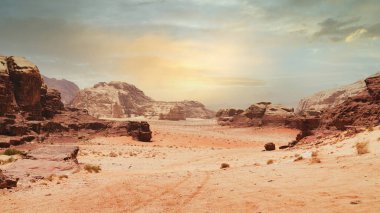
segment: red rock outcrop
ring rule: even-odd
[[[324,128],[333,129],[344,130],[352,126],[361,127],[368,127],[378,125],[380,124],[380,74],[378,74],[365,79],[366,86],[366,90],[360,94],[351,98],[336,106],[330,109],[323,113],[321,117],[322,127]]]
[[[17,185],[18,179],[11,178],[3,174],[1,170],[0,171],[0,189],[16,187]]]
[[[49,88],[44,84],[37,66],[23,58],[22,57],[0,57],[0,135],[10,136],[6,139],[2,137],[0,142],[2,147],[8,147],[14,145],[18,145],[35,140],[41,140],[41,134],[44,138],[55,133],[61,134],[66,132],[72,135],[76,135],[78,131],[95,135],[123,134],[133,136],[136,140],[147,141],[151,141],[151,133],[149,126],[146,122],[115,122],[99,120],[89,115],[86,110],[82,110],[70,108],[64,108],[59,91]],[[132,131],[130,127],[132,125],[136,127]],[[122,93],[117,95],[123,96]]]
[[[236,127],[263,126],[287,126],[294,127],[293,120],[296,116],[293,108],[288,108],[281,105],[275,105],[269,102],[260,102],[252,105],[245,110],[227,109],[219,110],[216,115],[218,119],[218,124],[223,125],[228,125]]]
[[[301,99],[296,110],[297,114],[316,115],[321,113],[321,112],[340,104],[349,98],[357,95],[363,92],[366,88],[364,80],[361,80],[354,83],[340,87],[332,89],[321,91],[309,97]]]

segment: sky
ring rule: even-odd
[[[180,100],[198,100],[211,109],[234,107],[245,108],[254,103],[262,101],[270,101],[296,107],[299,99],[319,91],[351,83],[380,71],[380,0],[283,0],[279,1],[263,0],[92,0],[0,0],[0,54],[24,56],[36,64],[42,73],[48,77],[63,78],[74,82],[81,88],[90,87],[101,81],[122,81],[136,85],[149,96],[157,100],[173,101]]]

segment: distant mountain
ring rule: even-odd
[[[58,90],[61,94],[61,96],[62,102],[66,105],[70,103],[80,90],[78,86],[74,83],[65,79],[58,80],[58,79],[46,77],[47,76],[42,76],[45,83],[49,88],[52,88]]]
[[[152,118],[163,118],[167,114],[175,107],[182,107],[186,118],[209,118],[214,117],[214,112],[205,108],[204,104],[194,101],[186,101],[172,102],[156,101],[144,94],[145,93],[133,85],[123,82],[112,81],[108,83],[104,82],[99,83],[90,88],[82,89],[73,100],[71,104],[72,107],[87,109],[90,114],[96,117],[118,118],[136,116],[142,116]]]

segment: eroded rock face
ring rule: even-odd
[[[333,89],[322,91],[315,94],[309,97],[301,99],[298,105],[296,112],[299,114],[313,115],[318,114],[323,111],[336,106],[340,104],[349,98],[357,95],[361,93],[366,90],[366,85],[363,79],[352,84]]]
[[[48,111],[52,108],[56,109],[61,107],[60,96],[57,94],[53,94],[49,92],[44,84],[37,66],[24,58],[11,56],[9,57],[1,56],[0,61],[0,116],[11,113],[22,113],[27,120],[41,120],[43,117],[43,111]],[[52,98],[52,96],[56,96],[57,98]]]
[[[80,91],[78,95],[74,99],[71,104],[72,107],[86,109],[92,115],[96,117],[116,118],[140,116],[151,118],[159,118],[160,114],[166,115],[174,107],[178,106],[183,108],[186,118],[209,118],[214,117],[214,112],[208,109],[201,103],[194,101],[166,102],[160,101],[156,101],[144,94],[145,93],[133,85],[122,82],[110,82],[108,83],[102,82],[97,84],[92,88],[88,88]]]
[[[18,179],[11,178],[3,174],[1,170],[0,171],[0,189],[8,188],[12,188],[17,186]]]
[[[344,130],[352,126],[361,127],[366,127],[378,125],[380,124],[380,74],[378,74],[365,79],[366,86],[366,90],[360,94],[351,98],[336,106],[328,110],[322,114],[321,118],[322,122],[322,126],[325,128],[335,128],[339,130]]]
[[[289,126],[294,127],[292,121],[296,116],[293,108],[288,108],[281,105],[276,105],[269,102],[260,102],[252,105],[245,110],[227,109],[219,110],[217,114],[218,120],[218,124],[223,125],[229,125],[237,127],[260,126]]]

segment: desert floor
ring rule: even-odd
[[[102,170],[98,173],[89,173],[83,169],[78,172],[67,171],[68,178],[43,180],[28,184],[21,184],[18,188],[10,190],[0,190],[0,212],[264,212],[380,212],[380,130],[366,131],[352,138],[340,136],[325,140],[317,146],[302,146],[295,149],[263,152],[263,145],[268,142],[274,142],[277,146],[286,144],[295,138],[297,131],[283,128],[231,128],[217,126],[214,120],[192,120],[180,122],[160,121],[150,121],[153,137],[153,143],[137,142],[128,137],[100,138],[74,143],[80,147],[78,158],[81,165],[88,164],[100,165]],[[369,153],[361,155],[356,154],[355,143],[369,141]],[[220,169],[222,162],[231,166],[225,169]],[[313,150],[318,156],[311,157]],[[273,164],[266,164],[272,159]],[[300,155],[302,159],[295,161]]]

